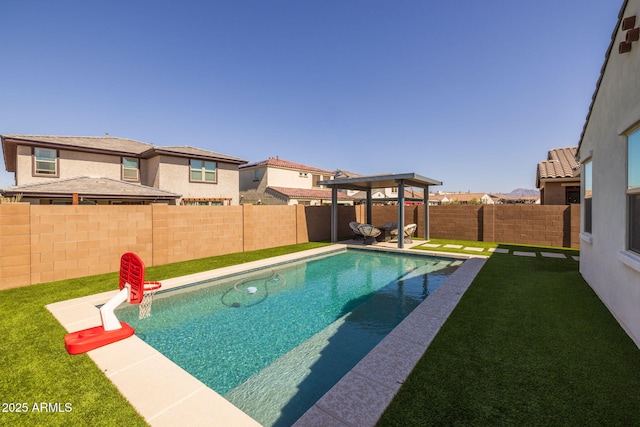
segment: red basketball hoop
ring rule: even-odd
[[[153,291],[154,291],[160,288],[161,286],[161,282],[144,282],[144,292]]]

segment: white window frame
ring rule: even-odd
[[[140,176],[139,165],[140,167],[139,159],[135,158],[127,157],[122,157],[122,179],[126,181],[133,181],[137,182],[140,180]],[[135,167],[126,164],[128,162],[132,163],[135,162]],[[132,171],[134,176],[132,176]]]
[[[196,159],[190,159],[189,164],[189,182],[208,183],[217,183],[217,162],[208,160]],[[201,177],[197,178],[198,173]]]
[[[59,177],[58,150],[40,147],[33,147],[33,176]],[[38,151],[53,153],[55,158],[52,161],[50,157],[42,158],[44,157],[38,158]],[[53,165],[53,170],[45,168],[38,168],[39,163]]]
[[[640,207],[637,207],[640,203],[640,173],[640,129],[638,129],[628,135],[627,140],[627,210],[628,214],[627,223],[627,249],[636,255],[640,256],[640,226]],[[638,212],[634,211],[634,198]]]

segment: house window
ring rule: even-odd
[[[584,163],[584,232],[588,233],[592,233],[592,162],[593,161],[589,160]]]
[[[34,175],[58,176],[58,171],[57,163],[58,161],[57,150],[53,149],[40,148],[36,147],[34,150]]]
[[[255,181],[259,181],[260,177],[260,171],[257,169],[255,169],[254,172],[254,176],[253,180]]]
[[[190,162],[190,181],[196,182],[200,182],[217,183],[217,166],[216,162],[210,161],[199,160],[192,159]]]
[[[139,181],[139,162],[137,158],[132,158],[122,157],[122,176],[123,180],[135,181]]]
[[[640,129],[628,136],[628,179],[627,190],[629,211],[628,223],[629,249],[634,252],[640,253]]]

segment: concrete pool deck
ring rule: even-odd
[[[359,426],[374,425],[448,317],[485,262],[486,258],[415,250],[391,248],[379,243],[366,249],[442,256],[467,260],[435,291],[408,316],[380,343],[295,423],[299,426]],[[171,426],[188,421],[188,425],[256,426],[260,424],[143,341],[135,335],[127,339],[87,352],[89,356],[147,422],[153,426]],[[98,306],[104,304],[119,291],[113,291],[51,304],[46,307],[68,332],[73,332],[101,324]],[[301,258],[341,251],[346,247],[364,248],[362,244],[344,243],[161,281],[165,290]]]

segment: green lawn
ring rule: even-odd
[[[534,258],[495,254],[489,259],[380,420],[378,426],[469,425],[477,426],[496,425],[577,426],[638,425],[640,418],[640,351],[578,273],[578,263],[570,259]],[[550,248],[510,247],[521,251],[551,252]],[[576,251],[564,251],[556,248],[553,252],[564,252],[572,256]]]
[[[572,260],[494,255],[489,260],[380,421],[381,426],[466,425],[633,425],[640,419],[640,352],[577,273],[578,263]],[[126,426],[145,425],[144,421],[86,355],[69,356],[64,349],[63,338],[66,332],[46,309],[45,304],[116,289],[117,273],[0,291],[0,362],[2,403],[27,404],[28,413],[0,413],[0,425],[47,425]],[[310,243],[147,268],[147,280],[160,280],[316,247],[324,244]],[[49,403],[72,412],[35,412],[42,402]],[[558,249],[510,246],[522,250],[566,252]],[[464,242],[477,247],[479,242]]]

